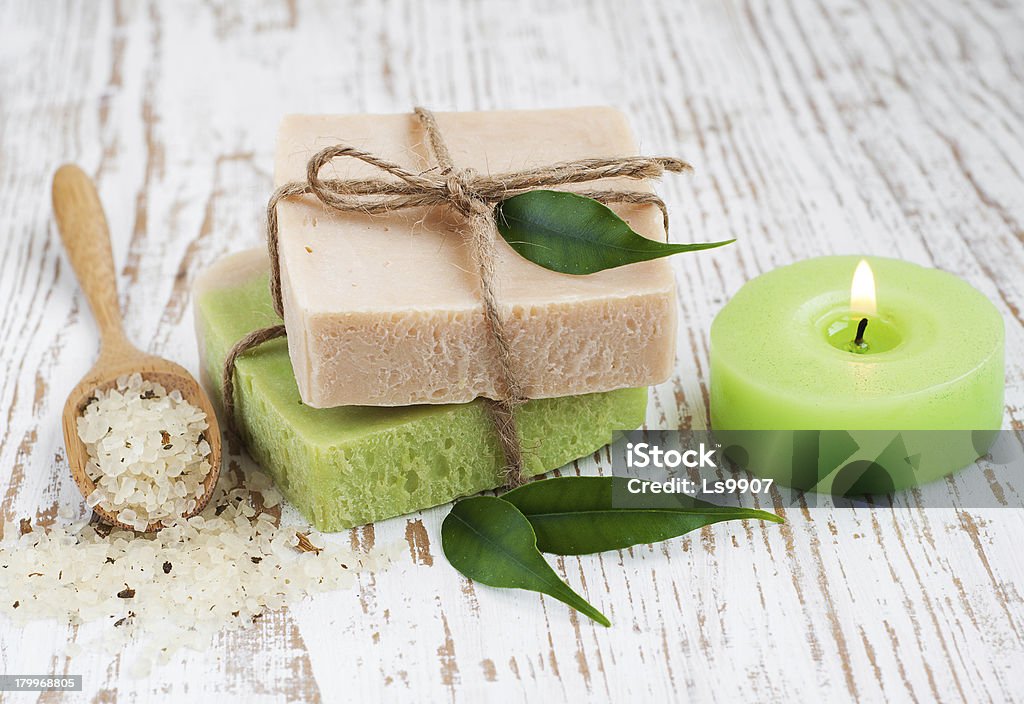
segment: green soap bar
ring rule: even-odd
[[[488,413],[480,400],[465,404],[388,407],[351,406],[317,410],[301,404],[285,341],[278,338],[246,353],[236,365],[236,401],[240,430],[250,454],[273,476],[284,495],[321,531],[335,531],[423,509],[499,486],[502,456]],[[644,423],[648,389],[642,388],[529,401],[517,414],[530,477],[558,467],[607,445],[615,431],[633,429]],[[219,402],[221,366],[231,345],[251,330],[280,323],[272,308],[268,290],[268,265],[265,252],[254,250],[227,257],[205,272],[196,286],[196,318],[203,378]]]

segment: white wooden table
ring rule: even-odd
[[[693,0],[686,2],[419,1],[77,2],[13,0],[0,3],[0,486],[3,518],[53,518],[60,503],[79,501],[63,458],[58,416],[65,394],[92,362],[97,332],[60,249],[49,206],[49,180],[58,163],[74,159],[96,178],[109,213],[129,334],[141,346],[196,367],[189,288],[197,272],[223,254],[260,244],[276,126],[284,112],[396,112],[420,103],[442,110],[616,104],[629,114],[645,153],[679,153],[697,165],[695,177],[668,179],[660,188],[673,211],[676,237],[740,239],[728,250],[676,258],[682,316],[677,376],[654,391],[649,427],[703,427],[707,422],[707,345],[711,317],[745,280],[777,266],[818,254],[861,252],[896,256],[959,274],[988,295],[1005,316],[1007,331],[1007,427],[1022,428],[1024,414],[1024,6],[1009,0]],[[0,672],[86,673],[85,701],[311,701],[386,700],[691,699],[702,701],[1007,701],[1024,699],[1024,516],[1016,509],[784,510],[788,525],[724,524],[652,547],[556,561],[557,570],[615,623],[606,630],[539,596],[474,586],[449,567],[438,549],[442,507],[350,532],[355,544],[409,542],[403,558],[388,571],[362,577],[357,590],[325,595],[218,641],[208,653],[184,652],[143,682],[128,679],[121,656],[62,656],[70,629],[45,622],[22,631],[0,623]]]

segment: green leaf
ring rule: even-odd
[[[620,549],[635,545],[658,542],[722,521],[741,519],[765,520],[780,523],[785,521],[775,514],[754,509],[718,506],[684,495],[671,495],[674,500],[672,508],[617,508],[613,506],[613,494],[619,481],[618,490],[624,492],[627,479],[618,477],[561,477],[529,483],[502,495],[503,500],[515,506],[528,519],[536,534],[538,550],[560,555],[577,555]],[[661,494],[659,500],[664,501],[669,495]]]
[[[468,578],[490,586],[505,588],[518,588],[544,593],[559,600],[605,626],[610,626],[609,620],[559,578],[537,549],[535,535],[529,521],[512,505],[496,497],[481,496],[462,500],[456,503],[442,524],[441,531],[443,551],[452,566]]]
[[[515,251],[528,260],[553,271],[578,275],[590,274],[603,270],[680,253],[709,249],[729,244],[735,240],[708,243],[673,244],[648,239],[636,233],[608,207],[597,201],[574,193],[546,190],[534,190],[506,199],[496,206],[495,219],[499,232]]]

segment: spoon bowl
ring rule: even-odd
[[[211,468],[203,483],[204,491],[193,510],[185,518],[198,514],[208,504],[218,480],[221,462],[221,435],[215,412],[209,398],[195,379],[185,368],[169,360],[140,351],[129,342],[124,333],[118,299],[108,226],[96,189],[89,177],[77,166],[69,164],[59,168],[53,179],[53,205],[60,233],[67,253],[99,326],[101,337],[100,355],[94,366],[70,393],[64,407],[62,422],[66,453],[72,477],[85,498],[97,488],[87,472],[88,452],[78,434],[77,423],[96,391],[114,387],[118,377],[139,373],[145,380],[159,384],[169,391],[178,390],[184,399],[204,412],[208,423],[204,436],[211,448],[208,459]],[[103,522],[129,530],[134,528],[118,520],[118,516],[97,505],[93,509]],[[164,526],[158,521],[147,526],[147,532],[157,531]]]

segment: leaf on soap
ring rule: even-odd
[[[503,500],[517,507],[533,527],[539,551],[561,555],[576,555],[593,553],[662,541],[722,521],[742,519],[764,520],[779,523],[785,521],[773,513],[747,508],[717,506],[685,495],[671,495],[674,500],[672,508],[618,508],[613,505],[613,492],[617,490],[624,492],[627,479],[620,477],[561,477],[530,483],[501,495]]]
[[[559,600],[605,626],[610,626],[608,619],[587,602],[559,578],[537,549],[535,535],[529,521],[512,505],[496,497],[481,496],[458,501],[445,519],[441,527],[442,549],[452,566],[468,578],[490,586],[505,588],[518,588],[544,593]]]
[[[495,219],[499,232],[514,250],[528,260],[552,271],[577,275],[591,274],[603,270],[680,253],[709,249],[729,244],[735,240],[708,243],[676,244],[650,240],[633,231],[616,213],[600,202],[574,193],[546,190],[534,190],[506,199],[496,206]]]

